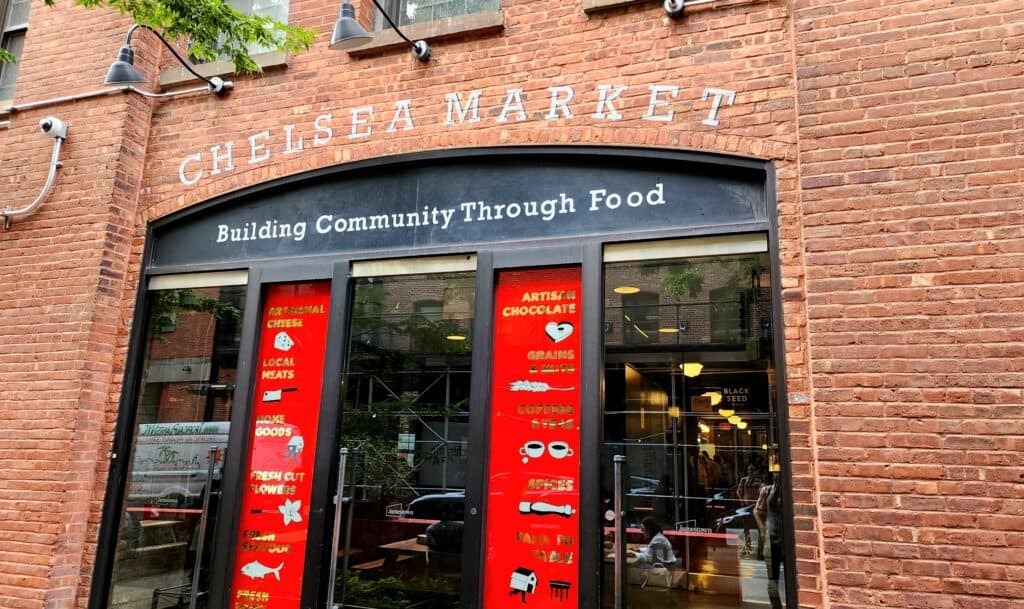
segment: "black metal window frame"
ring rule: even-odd
[[[326,600],[334,485],[337,472],[336,444],[343,369],[345,361],[352,286],[351,265],[359,261],[426,256],[476,254],[477,260],[472,366],[471,402],[478,405],[469,422],[470,451],[467,487],[463,582],[463,609],[479,609],[483,591],[483,524],[486,520],[485,481],[490,432],[486,414],[490,398],[491,327],[495,275],[499,269],[576,264],[582,266],[583,327],[600,327],[603,322],[603,249],[607,244],[750,233],[766,234],[772,277],[780,277],[777,201],[774,166],[771,162],[726,156],[634,148],[542,146],[491,148],[409,154],[323,169],[262,184],[203,203],[149,225],[142,266],[143,277],[170,273],[248,270],[248,281],[235,402],[248,405],[252,389],[263,292],[271,284],[330,279],[332,284],[320,422],[308,532],[310,541],[305,562],[302,608],[321,607]],[[637,233],[628,230],[573,239],[570,246],[562,239],[545,239],[534,242],[457,245],[388,252],[376,251],[273,260],[259,259],[241,265],[229,263],[152,268],[154,234],[163,228],[188,222],[190,217],[216,207],[260,196],[263,192],[340,173],[358,174],[361,169],[428,164],[439,159],[478,158],[483,155],[498,159],[540,154],[562,157],[603,157],[625,164],[651,159],[708,165],[723,171],[755,172],[762,177],[767,214],[765,220],[734,225],[678,226]],[[105,609],[110,590],[120,511],[130,464],[116,456],[130,454],[143,352],[145,324],[136,323],[132,329],[100,527],[89,609]],[[797,599],[794,519],[792,493],[781,282],[772,281],[772,332],[777,373],[776,397],[779,408],[780,457],[784,475],[784,506],[785,590],[787,599]],[[234,559],[251,409],[238,407],[232,417],[228,454],[224,466],[223,506],[234,506],[218,528],[212,572],[230,574]],[[582,334],[582,404],[602,404],[603,346],[601,332]],[[582,458],[580,481],[580,522],[600,522],[600,458]],[[580,535],[580,582],[599,582],[603,554],[600,535]],[[580,418],[582,455],[600,455],[603,439],[603,423],[600,408],[584,408]],[[211,586],[212,607],[230,607],[230,579],[214,581]],[[580,587],[580,608],[600,609],[601,590],[596,586]],[[144,280],[135,303],[134,320],[146,319],[149,303]]]

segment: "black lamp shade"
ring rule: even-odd
[[[134,68],[133,63],[134,54],[130,46],[123,46],[120,50],[117,60],[111,65],[106,76],[104,84],[113,85],[146,82],[146,79]]]
[[[361,46],[372,40],[372,36],[361,26],[355,18],[355,12],[350,0],[344,0],[342,4],[339,17],[335,25],[329,48],[335,50],[342,50],[354,48]]]

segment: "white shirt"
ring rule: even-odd
[[[657,533],[650,541],[646,547],[636,551],[636,556],[639,561],[650,563],[661,563],[667,566],[676,562],[676,557],[669,541],[662,533]]]

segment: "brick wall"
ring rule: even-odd
[[[901,607],[1011,609],[1024,600],[1024,420],[1022,414],[1024,379],[1024,213],[1022,207],[1024,168],[1024,5],[1017,1],[954,2],[870,1],[795,1],[794,11],[807,304],[822,559],[832,609],[886,606]]]
[[[71,601],[78,586],[90,504],[98,465],[105,465],[106,443],[100,429],[113,417],[122,364],[115,356],[114,344],[125,330],[123,299],[129,234],[134,221],[138,176],[116,177],[130,148],[143,145],[149,110],[136,98],[122,98],[117,113],[94,102],[64,113],[73,129],[64,154],[66,160],[53,195],[32,216],[16,220],[0,241],[3,272],[0,278],[0,345],[0,467],[5,473],[0,484],[0,540],[4,541],[1,561],[11,566],[0,569],[0,605],[13,609],[41,606],[38,601]],[[40,144],[36,124],[42,114],[32,112],[5,133],[8,145],[3,148],[4,167],[21,167],[3,196],[28,203],[38,193],[48,162],[50,142]],[[128,132],[134,127],[144,135],[141,142]]]
[[[0,606],[11,609],[75,606],[94,552],[95,489],[103,484],[98,470],[104,470],[124,362],[114,345],[127,330],[124,308],[129,239],[137,218],[136,203],[150,120],[149,104],[143,99],[119,95],[11,114],[9,128],[0,129],[0,204],[20,207],[32,201],[43,187],[53,142],[39,133],[38,121],[49,114],[62,118],[71,129],[61,155],[64,164],[51,195],[32,215],[14,219],[12,228],[0,234],[0,468],[0,589]],[[24,103],[96,89],[127,30],[127,22],[103,13],[62,5],[51,9],[38,2],[33,6],[14,103]]]
[[[291,21],[321,32],[314,48],[258,78],[235,77],[236,88],[226,99],[198,96],[156,102],[118,95],[17,113],[0,133],[0,204],[33,199],[45,174],[50,144],[36,133],[38,119],[50,113],[68,121],[71,131],[55,191],[40,209],[0,238],[0,552],[0,606],[13,609],[86,605],[104,487],[146,223],[226,192],[309,169],[401,153],[469,146],[554,144],[643,146],[716,152],[774,160],[777,180],[800,604],[807,607],[1008,607],[1024,594],[1024,488],[1022,484],[1024,352],[1022,249],[1024,10],[1018,0],[728,0],[689,9],[681,22],[667,22],[658,2],[642,3],[585,14],[580,1],[504,0],[504,31],[436,42],[431,64],[418,64],[404,48],[355,58],[325,49],[339,4],[322,0],[291,0]],[[63,4],[33,7],[16,104],[95,89],[123,41],[127,20]],[[481,90],[479,122],[445,126],[446,93]],[[643,121],[652,84],[679,86],[670,123]],[[630,86],[617,103],[623,121],[594,120],[598,83]],[[700,100],[705,86],[735,90],[736,103],[721,109],[717,128],[703,124],[711,102]],[[551,86],[573,86],[573,119],[546,120]],[[509,88],[522,88],[529,120],[498,123],[497,116]],[[135,40],[137,65],[152,75],[161,56],[151,38],[142,32]],[[348,139],[353,108],[374,106],[370,138]],[[210,176],[210,146],[234,144],[234,169]],[[416,129],[386,131],[398,100],[411,99]],[[178,180],[181,159],[201,152],[202,180],[187,188]],[[251,164],[248,136],[265,130],[270,160]],[[315,147],[315,119],[331,113],[334,138]],[[307,148],[286,155],[284,125],[293,125]]]

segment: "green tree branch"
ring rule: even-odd
[[[130,15],[136,23],[149,26],[162,33],[170,41],[188,41],[190,55],[197,60],[210,61],[226,56],[233,61],[237,73],[255,73],[261,71],[259,65],[252,59],[249,48],[257,46],[296,54],[309,49],[316,34],[314,30],[291,25],[265,16],[243,14],[221,0],[75,0],[76,4],[89,8],[112,8],[124,15]],[[0,62],[13,62],[15,57],[0,49]],[[49,6],[53,6],[55,0],[43,0]]]

